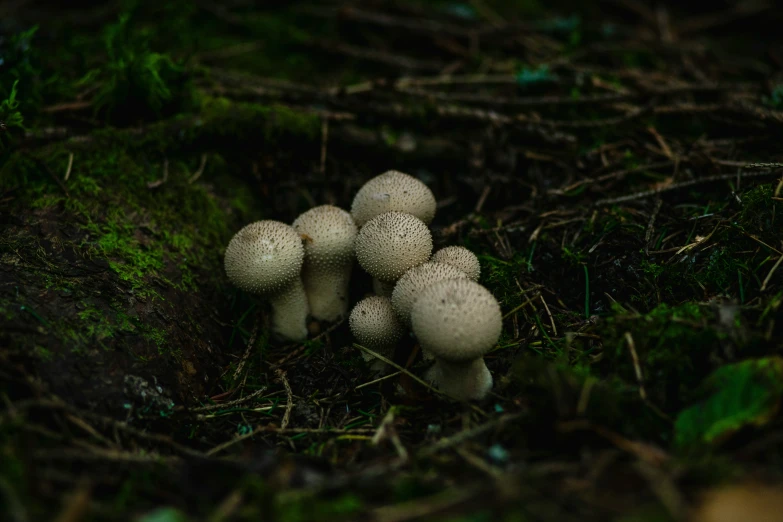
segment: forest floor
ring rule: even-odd
[[[294,2],[236,0],[75,2],[66,10],[47,0],[0,3],[0,476],[0,519],[7,522],[132,520],[140,522],[360,520],[384,521],[713,521],[710,512],[742,508],[748,522],[753,508],[783,513],[783,420],[778,414],[783,391],[783,211],[783,11],[766,1],[716,2],[710,12],[631,0],[537,2],[533,0]],[[432,229],[436,247],[462,244],[480,255],[482,283],[496,295],[505,316],[502,338],[485,359],[496,383],[487,401],[454,403],[426,385],[415,339],[404,341],[395,355],[396,370],[384,379],[372,373],[344,323],[311,326],[312,336],[302,345],[280,345],[269,337],[267,304],[231,286],[221,266],[225,245],[244,224],[261,219],[291,221],[313,205],[331,203],[348,209],[357,190],[368,179],[392,168],[428,183],[439,201]],[[370,278],[356,268],[351,287],[354,303],[371,290]]]

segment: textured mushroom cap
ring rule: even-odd
[[[303,213],[293,222],[293,228],[304,238],[305,264],[318,269],[327,270],[333,267],[341,267],[351,262],[354,256],[354,243],[358,230],[351,216],[347,211],[332,205],[322,205],[313,208]]]
[[[273,295],[284,289],[300,276],[304,258],[304,250],[300,236],[290,225],[269,219],[248,224],[233,236],[226,250],[224,261],[226,273],[234,285],[243,290],[261,295]]]
[[[430,351],[435,357],[450,362],[466,362],[480,357],[494,346],[500,336],[502,328],[502,320],[500,307],[496,299],[485,287],[465,278],[444,280],[433,284],[424,289],[414,303],[411,313],[412,329],[423,347]]]
[[[459,246],[450,246],[439,250],[434,253],[430,261],[434,262],[445,263],[454,266],[463,272],[472,280],[477,282],[480,276],[481,267],[478,259],[476,255],[465,247]]]
[[[432,236],[426,224],[412,215],[394,211],[378,215],[366,223],[360,230],[356,240],[356,255],[359,263],[370,275],[383,282],[392,282],[397,280],[409,269],[425,262],[429,259],[432,249]]]
[[[436,211],[436,201],[432,192],[424,183],[410,175],[394,170],[390,170],[369,180],[357,193],[353,201],[351,212],[355,222],[360,227],[376,216],[389,211],[397,211],[414,215],[428,225],[432,222]]]
[[[410,326],[410,314],[414,303],[424,289],[432,284],[442,280],[451,279],[468,278],[466,274],[458,268],[448,264],[435,262],[427,262],[410,269],[400,278],[394,288],[391,299],[392,305],[396,314],[404,324]]]
[[[352,333],[359,343],[369,348],[393,345],[401,339],[407,331],[395,314],[389,297],[372,296],[364,299],[355,305],[349,317],[349,326]]]

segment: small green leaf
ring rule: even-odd
[[[686,447],[702,443],[713,444],[719,443],[743,427],[764,425],[777,413],[783,393],[783,357],[773,356],[765,358],[748,360],[719,368],[703,382],[703,388],[711,394],[702,402],[684,410],[678,415],[675,425],[675,438],[678,446]]]

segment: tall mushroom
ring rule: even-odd
[[[308,303],[300,275],[304,259],[304,250],[300,236],[290,225],[270,219],[249,224],[234,235],[226,249],[224,262],[227,275],[234,285],[241,289],[255,294],[267,299],[272,306],[272,328],[278,338],[296,341],[304,340],[307,335],[306,320],[308,313]]]
[[[352,204],[351,213],[357,226],[361,227],[372,218],[385,212],[396,211],[407,213],[417,217],[427,225],[431,223],[435,215],[436,209],[436,201],[432,192],[424,183],[410,175],[394,170],[390,170],[367,181],[356,194]]]
[[[347,314],[349,304],[348,293],[351,272],[355,255],[354,244],[357,233],[357,228],[351,216],[347,211],[331,205],[322,205],[313,208],[300,215],[293,223],[293,227],[301,236],[304,241],[305,258],[302,273],[302,278],[309,303],[311,315],[316,319],[326,321],[334,321]]]
[[[462,246],[449,246],[436,251],[430,260],[433,262],[445,263],[454,266],[462,271],[473,281],[478,282],[481,268],[478,258],[473,252]]]
[[[351,331],[358,343],[388,358],[392,358],[397,343],[407,331],[395,314],[389,298],[380,296],[372,296],[364,299],[355,305],[349,317],[349,326]],[[382,372],[386,371],[387,366],[385,362],[372,356],[370,353],[362,352],[363,358],[367,361],[374,360],[370,367],[374,370]]]
[[[432,236],[426,224],[412,215],[400,212],[393,211],[381,214],[371,219],[360,229],[355,242],[357,260],[364,270],[383,285],[390,295],[394,283],[409,269],[425,262],[429,259],[432,249]]]
[[[466,278],[442,280],[427,287],[416,300],[411,311],[412,328],[423,349],[429,350],[437,360],[426,375],[440,390],[457,399],[466,400],[484,398],[492,388],[493,379],[483,360],[483,355],[495,345],[502,331],[501,311],[498,302],[486,288]]]

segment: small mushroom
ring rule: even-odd
[[[409,269],[397,282],[392,293],[391,301],[395,312],[403,324],[410,328],[411,324],[411,310],[415,301],[423,290],[430,285],[446,279],[467,278],[467,275],[456,267],[443,263],[428,262]],[[425,360],[433,359],[432,354],[422,346],[422,355]]]
[[[425,288],[414,304],[411,313],[412,328],[423,349],[429,350],[437,359],[426,375],[440,390],[459,400],[483,399],[493,386],[493,379],[483,360],[483,355],[495,345],[502,331],[502,322],[500,306],[495,298],[486,288],[466,278],[441,280]]]
[[[432,249],[432,236],[426,224],[412,215],[395,211],[391,211],[379,215],[371,219],[360,229],[355,242],[357,260],[364,270],[381,283],[374,283],[374,288],[390,292],[394,283],[409,269],[425,262],[429,259]]]
[[[448,264],[435,262],[427,262],[410,269],[398,280],[394,288],[391,299],[392,305],[401,322],[409,327],[411,323],[410,314],[414,303],[424,289],[432,284],[446,279],[467,278],[466,274],[457,268]]]
[[[255,294],[267,299],[272,306],[272,329],[278,337],[299,342],[307,337],[306,319],[308,314],[308,304],[300,274],[304,259],[304,250],[300,236],[290,225],[270,219],[249,224],[234,235],[226,249],[224,262],[227,275],[234,285],[241,289]]]
[[[358,343],[390,359],[393,357],[396,345],[407,331],[395,314],[389,298],[380,296],[371,296],[364,299],[355,305],[349,317],[349,326],[351,331]],[[373,360],[371,367],[374,371],[384,372],[387,367],[386,363],[363,351],[362,356],[367,361]]]
[[[413,215],[428,225],[432,222],[436,211],[436,201],[432,192],[424,183],[410,175],[394,170],[390,170],[367,181],[356,194],[352,204],[351,213],[357,226],[361,227],[367,222],[376,216],[389,211],[398,211]]]
[[[473,252],[462,246],[449,246],[436,251],[431,258],[432,262],[446,263],[459,269],[467,275],[469,279],[478,282],[481,268],[478,258]]]
[[[302,278],[309,303],[311,315],[316,319],[326,321],[334,321],[347,314],[349,302],[348,290],[353,263],[355,256],[354,243],[358,230],[351,216],[347,211],[331,205],[323,205],[312,208],[301,215],[293,222],[293,227],[302,237],[304,241],[305,258],[302,273]]]

